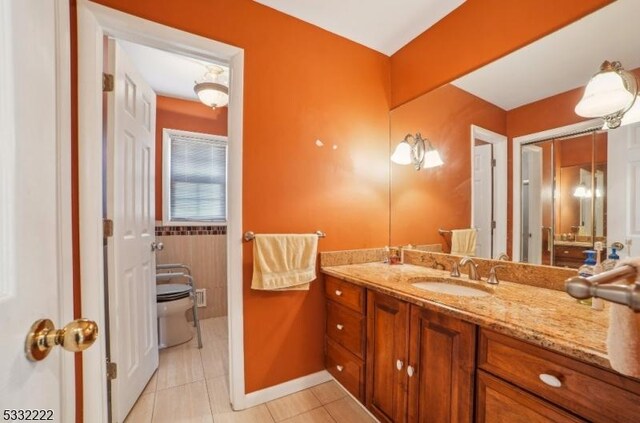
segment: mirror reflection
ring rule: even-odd
[[[390,157],[406,135],[419,133],[441,157],[442,166],[427,168],[391,163],[390,210],[390,245],[421,246],[439,244],[445,252],[463,251],[467,255],[496,258],[505,254],[518,261],[578,268],[585,258],[584,252],[600,240],[606,247],[619,240],[629,248],[634,235],[624,224],[634,212],[624,207],[640,183],[625,176],[623,171],[631,162],[633,143],[640,145],[640,131],[633,110],[640,107],[640,101],[627,113],[604,113],[602,119],[585,117],[581,109],[596,110],[599,104],[586,104],[585,86],[591,86],[596,72],[619,71],[620,65],[638,80],[640,76],[640,26],[634,24],[631,17],[640,15],[640,1],[620,0],[538,41],[393,110],[390,117]],[[576,106],[580,103],[582,116],[576,114]],[[597,28],[612,28],[606,34]],[[550,61],[550,56],[564,59]]]

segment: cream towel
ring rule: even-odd
[[[451,253],[453,255],[471,256],[475,256],[477,232],[476,229],[470,228],[472,229],[462,229],[452,230]]]
[[[252,289],[261,290],[308,290],[310,282],[316,279],[316,262],[318,238],[317,234],[255,234],[253,256],[253,270]]]
[[[607,337],[607,348],[611,367],[615,370],[623,374],[637,378],[640,378],[640,313],[635,313],[628,306],[616,304],[611,304],[610,311],[609,327]],[[640,273],[640,258],[621,260],[618,265],[628,264],[634,266]]]

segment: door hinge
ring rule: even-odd
[[[106,366],[107,372],[107,376],[108,380],[113,380],[117,378],[117,363],[113,362],[107,362],[107,368]]]
[[[497,163],[496,159],[492,159],[492,167],[496,167]]]
[[[110,74],[104,73],[103,72],[103,77],[102,86],[103,92],[112,92],[114,89],[114,76]]]
[[[495,230],[497,226],[496,221],[492,221],[491,226],[492,229]]]
[[[103,219],[103,237],[105,238],[112,237],[113,235],[113,220],[104,218],[106,219]]]

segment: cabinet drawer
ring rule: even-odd
[[[585,257],[584,251],[588,249],[588,248],[568,246],[555,246],[554,248],[555,256],[559,258],[570,259],[574,259],[584,261]]]
[[[364,367],[363,362],[344,348],[339,345],[328,338],[325,338],[326,344],[325,367],[336,379],[341,385],[345,387],[348,391],[362,402],[364,402]]]
[[[326,276],[325,287],[325,291],[327,298],[360,313],[364,313],[365,297],[365,289],[356,285],[346,282],[330,276]]]
[[[622,376],[616,373],[604,370],[527,343],[483,329],[480,338],[478,360],[478,367],[548,400],[589,420],[598,421],[637,422],[640,415],[640,382]],[[541,379],[547,379],[547,384]]]
[[[484,372],[479,369],[478,374],[476,410],[476,419],[477,423],[494,422],[527,423],[550,422],[558,423],[571,422],[582,422],[582,420],[536,397]]]
[[[327,301],[327,321],[326,334],[332,339],[360,358],[364,359],[364,351],[365,339],[364,335],[365,321],[365,316],[331,301]]]

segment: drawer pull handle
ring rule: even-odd
[[[335,290],[336,297],[337,296],[342,296],[342,291],[340,290]]]
[[[414,376],[415,371],[413,366],[409,365],[408,367],[407,365],[407,373],[410,378]]]
[[[398,371],[402,370],[404,364],[403,361],[398,359],[396,362],[396,367]]]
[[[563,385],[561,381],[558,377],[548,374],[543,373],[539,375],[539,379],[545,384],[555,388],[559,388]]]
[[[344,368],[345,367],[341,365],[337,365],[336,368],[339,372],[342,372]]]
[[[337,323],[336,328],[341,331],[342,329],[343,331],[344,325],[340,324],[339,324],[338,325]]]

